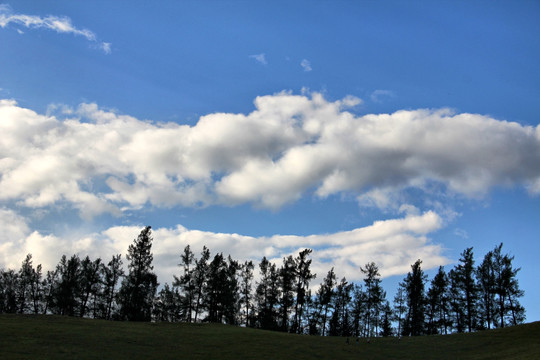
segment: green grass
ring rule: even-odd
[[[127,323],[52,316],[0,315],[0,359],[296,359],[491,359],[540,359],[540,322],[503,329],[445,336],[427,336],[399,339],[393,338],[377,338],[368,343],[361,339],[359,343],[347,344],[345,338],[303,336],[214,324]]]

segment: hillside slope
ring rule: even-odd
[[[428,336],[398,339],[394,338],[377,338],[368,343],[362,338],[358,344],[352,338],[349,345],[344,338],[303,336],[214,324],[126,323],[52,316],[0,315],[0,359],[204,359],[417,359],[540,359],[540,321],[510,328],[467,334],[459,334],[444,336]]]

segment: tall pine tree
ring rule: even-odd
[[[477,327],[476,323],[477,313],[477,304],[478,292],[475,277],[475,271],[473,253],[473,247],[465,249],[461,254],[460,262],[455,269],[456,283],[458,296],[463,299],[464,303],[464,308],[463,306],[465,324],[469,332],[471,332]]]
[[[377,265],[373,262],[370,263],[366,264],[365,268],[360,267],[361,272],[364,274],[364,282],[366,294],[366,299],[365,320],[367,327],[368,336],[376,335],[378,332],[378,325],[379,315],[386,296],[386,292],[382,289],[380,275]]]
[[[407,325],[404,329],[406,334],[415,336],[424,334],[425,304],[425,293],[424,289],[427,276],[424,273],[421,267],[422,260],[417,260],[411,267],[411,271],[404,280],[407,297],[408,313],[406,324]]]
[[[295,259],[296,271],[296,291],[295,312],[291,332],[299,333],[299,334],[304,332],[302,320],[303,320],[304,305],[306,301],[306,296],[308,292],[310,281],[317,276],[312,273],[310,267],[313,260],[308,258],[312,252],[312,249],[303,249]]]
[[[129,273],[124,279],[118,295],[120,307],[120,312],[121,318],[131,321],[151,321],[152,307],[158,284],[156,275],[153,271],[152,261],[153,257],[151,250],[153,239],[151,233],[151,227],[147,226],[141,232],[128,249],[127,260],[129,261],[128,268]]]

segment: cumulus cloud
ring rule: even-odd
[[[249,57],[255,60],[261,64],[263,65],[267,65],[266,55],[263,53],[259,54],[250,55]]]
[[[303,59],[300,64],[303,69],[305,72],[309,72],[312,71],[311,63],[307,59]]]
[[[524,186],[534,195],[540,191],[540,129],[475,114],[456,114],[447,109],[398,111],[392,114],[370,114],[358,116],[347,110],[362,100],[352,97],[330,102],[318,93],[299,95],[283,92],[255,98],[255,110],[248,114],[215,113],[202,116],[194,127],[172,123],[153,123],[99,108],[97,104],[82,104],[76,108],[51,107],[46,115],[19,106],[13,100],[0,100],[0,204],[12,201],[27,208],[40,208],[59,203],[68,203],[87,218],[106,212],[117,215],[127,208],[139,208],[149,203],[157,207],[251,204],[260,207],[277,209],[310,193],[322,198],[341,193],[353,194],[363,204],[398,210],[404,201],[401,195],[410,188],[429,198],[434,183],[443,191],[473,198],[483,197],[493,186]]]
[[[153,242],[154,267],[161,283],[172,282],[172,274],[177,274],[179,257],[184,247],[189,244],[194,252],[198,254],[205,245],[215,254],[221,252],[241,261],[252,260],[257,263],[265,256],[276,263],[280,263],[283,257],[296,254],[305,247],[315,249],[312,255],[313,261],[313,272],[318,274],[320,280],[333,265],[340,271],[339,275],[354,281],[362,279],[358,268],[369,262],[376,261],[383,277],[408,273],[411,264],[419,258],[423,259],[423,266],[427,269],[450,263],[449,259],[444,256],[442,247],[431,242],[428,235],[440,229],[443,224],[441,217],[435,213],[430,211],[422,214],[408,214],[404,217],[376,222],[369,226],[343,232],[307,236],[279,235],[268,237],[253,237],[236,234],[216,233],[197,230],[190,230],[180,225],[172,228],[161,228],[153,229],[154,244]],[[0,209],[0,225],[4,230],[0,237],[0,267],[18,269],[26,253],[31,253],[36,264],[41,263],[46,270],[52,269],[58,262],[62,254],[70,255],[77,254],[82,257],[88,255],[92,258],[100,257],[105,261],[115,254],[126,254],[128,247],[140,232],[142,227],[132,226],[115,226],[98,233],[57,236],[53,234],[45,235],[30,230],[24,218],[9,209]]]
[[[91,31],[87,29],[80,29],[73,25],[70,18],[49,15],[44,17],[35,15],[18,14],[14,14],[8,5],[0,5],[0,27],[5,28],[12,24],[16,27],[19,34],[25,33],[19,29],[22,27],[32,29],[46,29],[55,31],[58,33],[71,34],[84,37],[89,41],[96,43],[98,48],[99,48],[107,54],[110,54],[111,50],[111,43],[99,42],[95,34]]]

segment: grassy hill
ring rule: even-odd
[[[540,359],[540,322],[533,323],[505,329],[486,331],[470,334],[459,334],[444,336],[428,336],[398,339],[394,338],[377,338],[368,343],[363,340],[347,344],[345,338],[304,336],[212,324],[126,323],[52,316],[0,315],[0,359],[215,359],[428,359]]]

